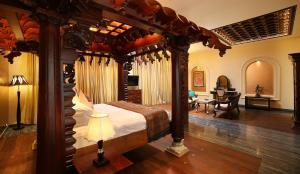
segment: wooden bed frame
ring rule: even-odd
[[[141,131],[136,132],[126,135],[113,139],[109,140],[104,142],[104,148],[112,149],[113,147],[113,150],[114,151],[110,150],[110,156],[115,156],[128,152],[132,150],[143,146],[147,144],[148,144],[147,133],[146,129]],[[88,154],[94,153],[96,156],[98,148],[96,144],[94,145],[88,146],[78,149],[75,155],[75,158],[78,157]]]
[[[2,0],[1,3],[19,8],[28,12],[39,22],[39,42],[34,44],[30,42],[19,42],[12,52],[6,56],[11,63],[17,51],[39,52],[39,103],[37,123],[37,163],[36,173],[53,174],[74,173],[73,157],[76,151],[73,145],[75,141],[73,128],[75,124],[72,99],[75,94],[72,89],[75,85],[74,63],[77,58],[84,55],[99,56],[110,56],[118,62],[118,96],[119,100],[127,100],[127,74],[130,69],[134,56],[147,55],[153,52],[163,51],[167,57],[166,50],[171,51],[172,67],[172,114],[171,131],[173,143],[167,150],[179,156],[188,150],[183,144],[184,134],[184,128],[188,122],[188,50],[191,43],[201,42],[208,47],[220,50],[221,57],[230,47],[221,43],[216,35],[210,31],[198,26],[170,8],[164,7],[154,0],[107,0],[97,1],[75,0],[45,0],[41,1],[21,0]],[[106,22],[102,19],[115,20],[135,27],[125,38],[121,38],[117,41],[104,36],[98,46],[108,54],[85,52],[90,48],[94,48],[91,41],[90,32],[86,26],[100,25]],[[117,149],[121,152],[144,144],[143,133],[127,136],[106,143],[116,146],[118,141],[127,142],[126,147]],[[132,40],[142,39],[147,44],[125,48]],[[135,146],[127,141],[135,136],[142,138]],[[157,33],[155,39],[149,43],[145,36],[152,36],[153,33]],[[133,51],[137,51],[135,55],[127,54]],[[75,23],[68,23],[75,20]],[[90,150],[95,150],[92,146]]]

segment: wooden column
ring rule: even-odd
[[[296,53],[294,54],[290,54],[290,55],[292,59],[291,59],[293,63],[293,67],[294,81],[294,127],[300,128],[300,53]]]
[[[63,72],[60,60],[60,29],[59,24],[52,19],[51,20],[47,17],[43,15],[40,15],[40,43],[39,66],[39,95],[37,125],[37,156],[36,173],[51,174],[61,174],[65,173],[65,152],[64,125],[62,99],[62,72]]]
[[[124,63],[122,62],[118,62],[118,100],[125,100],[125,102],[128,98],[128,94],[127,91],[128,91],[127,87],[127,83],[128,71],[124,69]]]
[[[176,37],[171,43],[172,70],[172,114],[171,131],[173,139],[173,144],[166,150],[169,152],[179,157],[183,155],[188,152],[188,149],[184,146],[183,142],[184,136],[184,128],[188,123],[188,55],[189,57],[188,51],[190,44],[182,37]]]

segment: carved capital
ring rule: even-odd
[[[170,37],[168,45],[169,45],[169,48],[172,54],[172,58],[178,57],[181,60],[188,62],[188,59],[189,55],[188,51],[190,47],[190,44],[187,38],[185,37],[180,37],[172,36],[174,37]]]
[[[64,48],[68,48],[77,49],[83,51],[89,48],[92,42],[92,36],[90,32],[84,29],[80,29],[76,27],[74,27],[65,31],[64,35],[63,36],[63,46]]]
[[[55,25],[59,25],[59,26],[67,22],[69,18],[68,17],[68,16],[58,14],[57,12],[39,7],[34,10],[33,15],[39,22],[48,22]]]

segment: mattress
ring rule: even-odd
[[[113,125],[116,133],[111,139],[119,137],[130,134],[131,133],[140,131],[146,129],[146,121],[143,115],[138,113],[115,107],[110,105],[104,104],[98,104],[94,105],[94,110],[99,113],[108,113]],[[77,113],[73,116],[75,119],[77,123],[75,126],[74,131],[77,133],[73,136],[77,140],[74,146],[74,147],[79,148],[85,147],[96,143],[87,141],[84,137],[87,129],[87,126],[89,118],[89,114],[85,114],[81,109],[81,111]]]

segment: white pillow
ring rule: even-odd
[[[78,92],[78,96],[80,103],[81,103],[85,105],[93,110],[93,104],[94,103],[90,102],[89,101],[82,91],[80,89]]]

